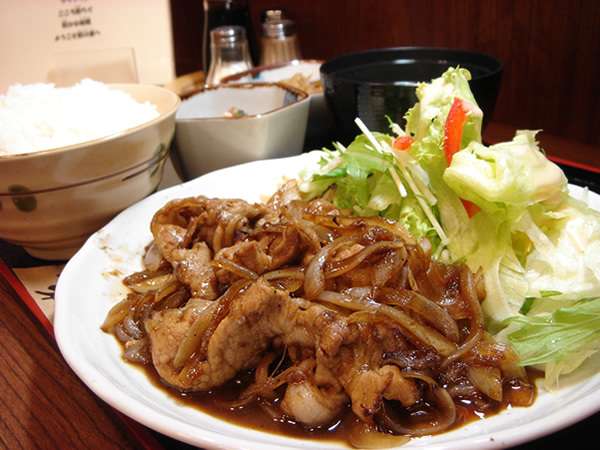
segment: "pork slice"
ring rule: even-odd
[[[216,299],[218,295],[217,279],[213,268],[211,264],[211,251],[205,242],[198,242],[190,249],[176,249],[172,251],[170,261],[173,265],[175,274],[179,281],[189,287],[192,296],[210,300]]]
[[[186,233],[186,229],[180,226],[171,224],[168,224],[157,227],[154,237],[154,241],[163,257],[171,263],[173,250],[174,251],[179,248],[184,239]]]
[[[300,309],[296,303],[285,292],[275,289],[263,280],[259,280],[233,300],[228,314],[220,323],[210,338],[206,360],[195,362],[193,369],[182,372],[175,369],[173,361],[178,348],[187,330],[192,325],[194,317],[176,310],[155,313],[145,324],[151,347],[153,362],[161,378],[167,383],[181,390],[206,390],[224,383],[229,380],[239,371],[252,365],[275,337],[284,336],[300,345],[314,345],[314,337],[310,334],[310,330],[294,329]]]

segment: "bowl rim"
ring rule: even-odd
[[[106,136],[74,144],[37,151],[14,154],[0,154],[0,162],[5,161],[25,160],[43,155],[52,155],[67,152],[76,149],[99,144],[118,139],[126,135],[132,134],[147,128],[151,127],[167,118],[175,113],[181,104],[181,98],[173,91],[160,86],[150,84],[132,83],[106,83],[107,86],[118,89],[135,86],[136,87],[153,89],[166,92],[174,101],[172,105],[166,112],[162,113],[157,117],[134,127],[125,129]]]
[[[483,52],[459,48],[439,47],[402,46],[400,47],[391,47],[377,48],[342,54],[328,60],[321,65],[320,72],[322,78],[329,77],[334,77],[338,80],[356,85],[377,86],[417,86],[419,82],[396,81],[392,82],[359,81],[336,73],[341,69],[335,66],[343,63],[345,59],[356,57],[374,55],[380,53],[407,52],[413,52],[422,53],[425,55],[438,52],[447,52],[449,56],[453,55],[474,56],[485,59],[494,66],[490,71],[480,76],[473,76],[471,80],[484,80],[502,73],[504,66],[503,62],[499,59],[487,53]],[[408,60],[416,58],[404,58]]]
[[[154,168],[157,164],[164,163],[169,156],[169,151],[164,151],[155,155],[148,159],[127,168],[114,172],[79,181],[71,182],[71,183],[58,186],[42,188],[33,190],[28,190],[25,192],[6,192],[0,191],[0,200],[4,198],[15,198],[34,195],[40,195],[79,187],[108,180],[117,177],[122,177],[122,181],[126,181],[146,171],[151,168]],[[126,173],[127,175],[123,177]]]
[[[225,84],[232,83],[244,77],[249,75],[254,78],[258,73],[274,70],[289,66],[297,66],[303,64],[317,64],[321,67],[326,61],[319,59],[297,59],[291,61],[280,63],[257,66],[253,68],[224,77],[221,81],[221,84]],[[276,81],[281,82],[282,80]]]
[[[221,83],[214,86],[206,87],[199,87],[183,97],[183,101],[187,101],[190,97],[204,93],[204,92],[222,89],[252,89],[260,87],[276,87],[285,91],[290,92],[296,96],[296,101],[270,110],[263,113],[240,116],[241,117],[224,117],[220,116],[181,118],[175,117],[176,123],[185,123],[217,121],[238,121],[258,119],[268,116],[285,109],[291,108],[309,100],[311,96],[304,91],[280,82],[248,82],[246,83],[235,83],[227,84]]]

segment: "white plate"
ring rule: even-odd
[[[143,250],[151,239],[149,224],[154,212],[170,199],[199,195],[211,197],[236,197],[258,202],[276,189],[283,176],[295,177],[302,168],[317,161],[314,153],[284,159],[254,162],[221,170],[155,194],[124,211],[105,227],[91,237],[83,247],[67,264],[58,282],[56,293],[55,334],[60,349],[67,362],[82,380],[100,397],[115,408],[143,424],[164,434],[197,446],[232,449],[337,448],[340,444],[291,438],[257,431],[232,424],[178,403],[162,390],[156,388],[141,370],[123,362],[119,345],[113,337],[102,332],[100,327],[109,309],[123,296],[124,289],[119,282],[123,275],[140,269]],[[489,449],[516,445],[568,426],[600,410],[600,373],[589,378],[577,381],[555,393],[541,392],[533,407],[508,409],[497,415],[440,435],[415,439],[401,448],[456,449]],[[600,209],[600,196],[589,193],[594,207]],[[572,187],[574,193],[581,196],[582,188]]]

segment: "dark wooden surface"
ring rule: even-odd
[[[52,340],[0,278],[0,449],[130,449],[139,448],[113,410],[92,394],[70,369],[61,356]]]
[[[594,0],[248,0],[253,23],[253,32],[258,36],[260,15],[267,8],[282,8],[296,23],[304,57],[326,59],[343,53],[372,48],[396,46],[428,46],[453,47],[481,51],[494,55],[503,61],[505,66],[503,82],[494,117],[496,121],[522,128],[543,129],[554,135],[594,145],[600,145],[600,7],[600,1]],[[202,12],[200,0],[172,0],[177,70],[181,74],[201,69]]]

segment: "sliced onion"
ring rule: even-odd
[[[462,358],[466,354],[472,350],[478,343],[481,339],[483,332],[481,329],[477,329],[475,333],[470,334],[466,341],[454,352],[447,356],[446,360],[441,364],[441,368],[443,369],[449,366],[453,362]]]
[[[381,303],[397,306],[405,307],[417,313],[434,326],[453,342],[458,342],[459,338],[458,326],[454,320],[446,310],[434,302],[416,292],[402,289],[397,289],[381,287],[370,288],[368,287],[358,287],[345,289],[343,293],[362,301],[373,299]]]
[[[235,232],[239,227],[241,222],[247,219],[242,215],[236,215],[228,222],[225,228],[223,239],[223,247],[227,247],[231,246],[234,242]]]
[[[478,392],[476,388],[470,384],[456,384],[458,385],[453,385],[447,388],[449,395],[454,398],[459,397],[471,397],[476,396]]]
[[[393,419],[388,414],[384,403],[382,410],[378,417],[382,424],[396,434],[401,434],[411,436],[424,436],[439,433],[451,427],[456,422],[456,407],[451,397],[444,388],[438,387],[431,390],[431,394],[436,405],[436,411],[440,411],[440,415],[437,419],[435,424],[431,425],[416,426],[412,427],[404,425]]]
[[[207,354],[210,338],[221,322],[229,313],[232,303],[252,282],[248,280],[242,279],[233,283],[219,299],[215,300],[216,306],[211,318],[210,324],[204,333],[205,336],[202,340],[201,346],[196,352],[196,356],[201,360],[205,359]],[[184,376],[187,376],[187,372],[192,369],[186,366]]]
[[[360,301],[362,304],[366,301],[372,300],[371,295],[373,291],[371,287],[354,287],[350,288],[344,289],[341,293],[349,296],[356,300]]]
[[[163,260],[162,255],[158,246],[153,240],[152,242],[147,248],[143,258],[143,263],[145,268],[151,271],[157,271],[160,267]]]
[[[122,322],[123,330],[130,336],[134,339],[138,340],[142,338],[144,334],[137,324],[133,318],[131,310],[130,312],[125,318]]]
[[[404,307],[415,312],[441,332],[449,339],[455,343],[459,341],[459,331],[458,326],[455,321],[445,309],[422,295],[414,291],[393,289],[389,288],[373,288],[373,295],[375,300],[388,304]]]
[[[392,279],[395,285],[397,278],[401,273],[403,268],[404,268],[407,256],[407,252],[405,247],[404,247],[396,251],[388,252],[374,268],[372,286],[385,286]]]
[[[177,308],[183,305],[190,297],[190,295],[186,288],[181,286],[176,291],[171,294],[167,296],[162,300],[161,300],[160,304],[155,307],[156,310],[161,310],[168,309]]]
[[[332,242],[335,238],[335,236],[333,232],[327,228],[316,224],[314,224],[312,228],[315,232],[320,242],[328,243]]]
[[[394,235],[399,237],[406,243],[414,245],[416,242],[412,236],[402,225],[397,222],[386,219],[382,217],[362,217],[356,218],[345,216],[314,216],[318,222],[325,226],[338,228],[339,227],[356,227],[364,225],[381,228],[390,232]]]
[[[507,388],[505,392],[506,394],[506,399],[509,404],[513,406],[521,406],[523,407],[531,405],[535,399],[535,389],[533,385],[526,381],[517,379],[513,379],[506,383]]]
[[[151,291],[155,291],[160,289],[164,286],[174,283],[177,280],[173,274],[166,274],[144,280],[134,284],[129,284],[128,287],[135,292],[143,294]]]
[[[199,314],[193,323],[187,331],[178,347],[177,351],[173,360],[173,366],[177,369],[181,369],[187,361],[196,351],[200,346],[203,340],[205,333],[211,325],[212,319],[212,315],[218,305],[217,300],[207,305]]]
[[[279,269],[263,274],[262,277],[266,280],[270,280],[284,278],[290,278],[300,280],[304,280],[304,267],[290,267],[292,268]]]
[[[406,443],[411,439],[407,436],[397,436],[381,432],[373,425],[368,424],[359,420],[355,420],[350,427],[347,437],[348,441],[352,447],[359,449],[385,449],[400,446]]]
[[[262,384],[266,382],[269,376],[269,366],[275,358],[275,354],[271,352],[263,356],[261,360],[255,370],[255,383]]]
[[[139,339],[141,340],[130,341],[125,344],[125,350],[122,356],[127,360],[131,362],[143,364],[148,364],[151,362],[151,358],[148,346],[146,339]]]
[[[176,279],[172,279],[168,284],[163,284],[159,290],[155,292],[154,296],[153,303],[157,303],[169,296],[177,291],[180,285]]]
[[[373,312],[369,311],[358,311],[351,314],[346,320],[348,324],[354,323],[365,322],[371,322],[381,320],[381,316]]]
[[[330,263],[329,267],[325,267],[325,278],[334,278],[342,275],[357,267],[359,265],[367,258],[373,254],[382,251],[403,248],[404,244],[400,242],[388,241],[383,241],[368,246],[357,253],[343,260]]]
[[[129,313],[133,303],[131,295],[126,297],[126,298],[112,307],[109,312],[104,322],[101,327],[102,330],[106,332],[110,332],[116,324],[122,322]]]
[[[502,382],[500,370],[498,368],[486,366],[469,366],[467,370],[467,375],[473,386],[488,397],[499,402],[502,401]]]
[[[421,342],[428,346],[433,348],[439,353],[444,356],[448,356],[456,350],[456,346],[436,331],[423,325],[405,313],[390,306],[372,302],[366,302],[362,303],[337,292],[325,291],[318,295],[318,300],[355,311],[369,311],[383,314],[397,323],[404,329]]]
[[[179,248],[188,248],[192,242],[193,237],[197,229],[199,221],[199,216],[195,216],[190,219],[187,227],[186,232],[183,239],[179,245]]]
[[[275,390],[292,380],[305,379],[307,372],[311,371],[314,367],[314,360],[306,360],[296,366],[289,367],[275,377],[269,376],[265,377],[264,375],[268,370],[269,361],[264,367],[262,373],[255,378],[256,382],[254,383],[242,393],[239,399],[229,404],[229,407],[237,408],[246,405],[259,397],[264,398],[273,398]]]
[[[255,272],[229,259],[220,257],[221,258],[215,258],[212,263],[215,267],[223,269],[233,273],[238,276],[245,279],[255,280],[258,279],[258,274]]]
[[[128,276],[123,279],[123,284],[128,287],[141,283],[147,280],[169,274],[172,272],[172,266],[167,262],[163,260],[160,266],[156,271],[146,270],[134,273]]]
[[[461,268],[460,277],[460,289],[468,304],[471,312],[471,321],[469,335],[466,341],[454,352],[442,363],[442,368],[448,367],[449,364],[461,358],[473,349],[481,339],[484,334],[483,329],[484,323],[483,314],[477,293],[475,287],[472,273],[466,265]]]
[[[431,388],[437,387],[437,383],[432,377],[428,375],[424,372],[415,370],[406,370],[401,372],[402,376],[406,378],[410,378],[417,379],[426,383]]]
[[[473,275],[469,268],[465,265],[461,268],[460,277],[460,289],[462,294],[466,299],[472,314],[472,319],[471,332],[474,332],[473,328],[483,328],[484,324],[483,314],[474,282]]]
[[[415,320],[405,313],[387,305],[380,305],[376,310],[394,320],[398,323],[413,335],[420,341],[426,345],[434,349],[439,353],[444,356],[448,355],[455,351],[456,347],[454,344],[436,331],[423,325]]]
[[[430,352],[425,352],[418,350],[412,350],[404,351],[401,350],[385,354],[383,363],[388,364],[393,364],[403,369],[408,369],[412,370],[417,369],[421,369],[436,368],[439,364],[440,357],[436,353],[429,351]]]
[[[485,299],[486,295],[485,285],[484,280],[483,272],[482,268],[479,268],[474,277],[474,281],[475,287],[477,294],[479,300],[482,301]]]
[[[112,328],[114,336],[122,343],[126,343],[132,339],[126,332],[123,327],[122,323],[118,323]]]
[[[215,255],[222,247],[223,249],[223,239],[224,231],[223,227],[221,223],[219,223],[214,231],[213,235],[212,244],[212,249]]]
[[[323,247],[319,251],[311,260],[305,272],[304,291],[306,298],[310,300],[316,298],[324,290],[325,284],[325,278],[324,267],[331,254],[343,246],[351,244],[355,242],[355,237],[346,236],[337,239],[333,242]]]
[[[309,246],[314,252],[318,252],[321,248],[321,242],[330,242],[334,239],[329,240],[322,240],[319,234],[315,230],[312,224],[305,220],[300,219],[295,221],[296,226],[302,239],[309,244]]]

